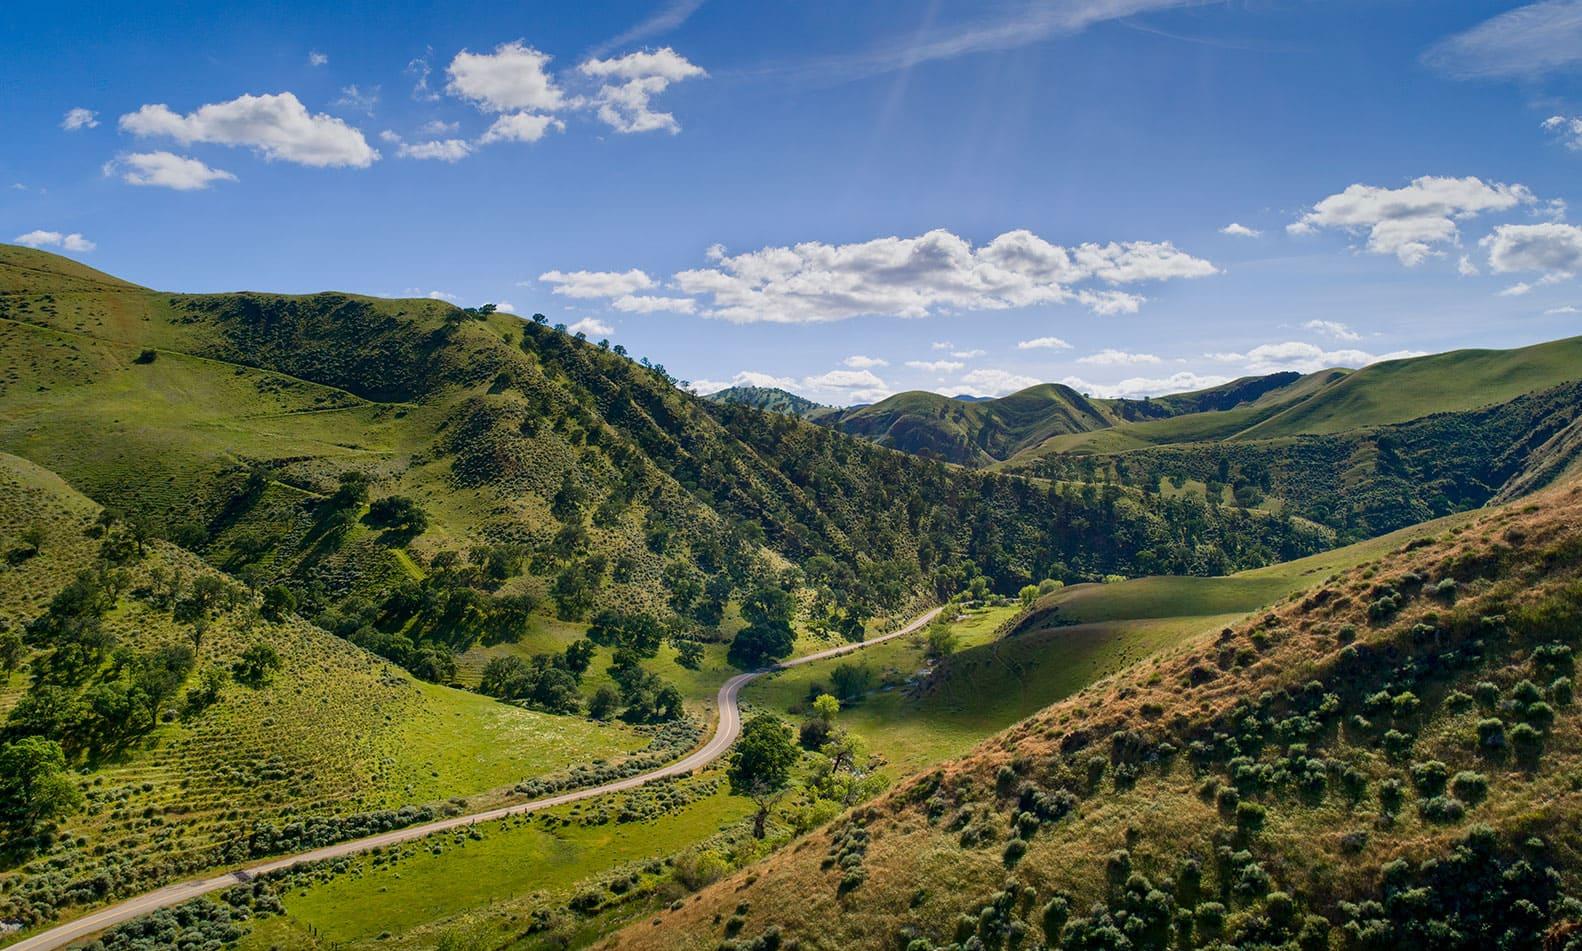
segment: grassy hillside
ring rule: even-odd
[[[1011,468],[1053,453],[1108,453],[1159,445],[1229,439],[1264,420],[1302,403],[1348,376],[1351,370],[1331,369],[1299,377],[1280,386],[1258,392],[1242,389],[1251,399],[1230,405],[1196,399],[1196,394],[1184,394],[1188,399],[1182,404],[1182,397],[1169,396],[1150,401],[1154,404],[1181,407],[1185,412],[1158,417],[1140,416],[1105,429],[1054,437],[1026,448],[1006,463]],[[1288,379],[1289,374],[1276,374],[1273,378]]]
[[[783,416],[698,399],[678,389],[663,368],[537,322],[464,311],[436,301],[390,301],[347,295],[165,294],[110,280],[41,252],[9,249],[0,264],[8,290],[0,294],[0,344],[10,370],[0,390],[0,447],[47,465],[97,500],[154,521],[162,532],[256,586],[284,585],[306,615],[415,669],[435,669],[434,644],[458,650],[500,635],[492,619],[522,599],[565,620],[587,620],[604,607],[655,614],[688,639],[716,639],[729,606],[765,583],[799,587],[801,599],[866,615],[892,613],[982,571],[1003,589],[1049,574],[1192,570],[1185,555],[1199,545],[1222,547],[1239,567],[1322,548],[1328,535],[1283,520],[1171,508],[1128,492],[1116,497],[952,470]],[[421,524],[391,530],[372,507],[387,496],[418,512]],[[811,572],[781,577],[789,563],[813,565]]]
[[[1582,860],[1572,828],[1579,806],[1575,776],[1582,735],[1573,698],[1574,654],[1582,629],[1582,488],[1573,483],[1392,550],[1171,654],[1134,667],[1045,710],[944,768],[920,775],[788,851],[617,937],[619,947],[706,948],[774,939],[781,947],[907,947],[1118,946],[1189,947],[1222,939],[1238,945],[1516,947],[1561,946],[1582,924]]]
[[[995,400],[966,401],[921,391],[907,392],[821,420],[846,432],[916,455],[975,466],[986,465],[1013,454],[1018,449],[1062,433],[1081,432],[1110,425],[1114,419],[1107,408],[1060,384],[1041,384]]]
[[[998,399],[951,398],[919,391],[898,394],[875,404],[820,417],[818,421],[903,451],[971,466],[993,466],[1007,460],[1036,457],[1051,451],[1085,450],[1110,451],[1162,442],[1226,437],[1303,400],[1349,371],[1332,370],[1304,377],[1291,372],[1241,378],[1216,387],[1147,399],[1091,399],[1062,384],[1040,384]]]
[[[780,388],[749,386],[733,386],[709,394],[706,399],[715,402],[737,404],[771,412],[800,417],[815,418],[820,415],[834,411],[834,407],[829,407]]]
[[[1403,422],[1436,413],[1471,410],[1508,401],[1518,396],[1576,380],[1582,375],[1582,336],[1511,350],[1461,350],[1417,358],[1373,364],[1330,385],[1311,398],[1241,432],[1237,438],[1256,439],[1305,433],[1322,434]]]
[[[1113,480],[1158,491],[1177,491],[1187,482],[1200,484],[1241,504],[1271,507],[1331,526],[1343,538],[1364,538],[1445,514],[1477,507],[1497,498],[1511,498],[1543,486],[1573,465],[1582,449],[1575,432],[1582,413],[1582,383],[1568,383],[1477,409],[1437,413],[1407,422],[1340,433],[1166,445],[1111,454],[1049,455],[1028,464],[1027,469],[1051,479]]]
[[[0,549],[0,635],[23,633],[21,657],[0,671],[0,743],[42,735],[64,746],[85,806],[35,837],[10,835],[0,853],[0,920],[31,924],[192,872],[292,848],[348,824],[362,828],[401,821],[391,810],[489,794],[531,777],[638,748],[646,739],[627,728],[527,711],[460,691],[416,681],[404,671],[300,620],[269,621],[236,586],[192,555],[164,542],[149,542],[140,556],[125,524],[101,521],[102,510],[46,469],[0,453]],[[67,611],[61,593],[84,580],[108,599],[92,610]],[[279,663],[256,680],[231,673],[250,650],[272,649]],[[151,696],[150,661],[182,653],[162,696]],[[200,612],[191,609],[206,580],[225,596]],[[211,675],[219,678],[215,696],[199,700]],[[56,619],[47,636],[37,619]]]

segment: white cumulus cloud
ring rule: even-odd
[[[1582,150],[1582,117],[1567,117],[1556,115],[1549,118],[1542,124],[1543,128],[1559,136],[1567,148],[1574,150]]]
[[[1285,371],[1311,372],[1338,366],[1358,367],[1387,360],[1401,359],[1423,355],[1422,351],[1400,350],[1382,354],[1376,354],[1356,349],[1327,350],[1309,342],[1287,341],[1260,345],[1244,353],[1228,352],[1209,354],[1210,359],[1227,363],[1241,364],[1247,372],[1261,374]]]
[[[497,142],[518,142],[531,143],[539,141],[550,130],[563,130],[565,126],[563,121],[552,116],[525,112],[505,114],[497,118],[479,140],[482,145]]]
[[[316,50],[311,50],[308,55],[308,61],[311,66],[317,67],[325,65],[329,62],[329,57],[325,54]]]
[[[1072,345],[1059,337],[1045,336],[1017,342],[1017,348],[1022,350],[1041,349],[1071,349]]]
[[[163,104],[149,104],[119,118],[121,130],[142,137],[170,137],[183,144],[204,143],[253,148],[267,159],[286,161],[313,167],[367,167],[379,158],[379,153],[368,144],[362,132],[338,118],[323,114],[312,115],[292,92],[259,96],[243,95],[230,101],[205,105],[183,116]]]
[[[1206,389],[1229,382],[1231,378],[1222,375],[1202,374],[1190,371],[1184,371],[1165,377],[1133,377],[1113,383],[1097,383],[1073,376],[1064,377],[1059,382],[1085,394],[1101,398],[1132,399]]]
[[[964,368],[965,363],[953,360],[937,360],[931,361],[914,360],[905,362],[907,367],[928,372],[938,373],[951,372]]]
[[[706,71],[692,63],[669,47],[657,50],[636,52],[607,59],[590,59],[580,64],[578,70],[585,76],[602,80],[603,84],[594,99],[598,117],[617,132],[632,133],[654,131],[679,132],[680,126],[672,114],[656,111],[651,107],[652,99],[677,82],[707,75]]]
[[[1348,341],[1357,341],[1361,339],[1361,335],[1350,329],[1348,325],[1334,321],[1314,319],[1302,324],[1305,329],[1330,336],[1336,339]]]
[[[599,272],[582,270],[571,272],[552,270],[539,275],[538,281],[552,285],[552,293],[580,299],[605,297],[614,298],[651,287],[654,283],[647,274],[637,268],[623,272]]]
[[[1098,352],[1077,359],[1077,363],[1102,366],[1111,366],[1149,364],[1158,364],[1162,362],[1158,356],[1146,353],[1132,353],[1111,348],[1107,348]]]
[[[977,369],[964,374],[955,386],[957,392],[981,396],[1001,396],[1034,386],[1044,382],[1039,379],[999,369]]]
[[[132,153],[119,156],[104,166],[105,175],[119,174],[123,181],[131,185],[163,187],[181,191],[202,190],[219,181],[237,181],[236,176],[228,171],[213,168],[194,158],[182,156],[166,151],[156,151],[147,153]]]
[[[82,107],[74,107],[65,114],[60,124],[61,128],[67,131],[74,131],[95,128],[99,125],[96,112]]]
[[[402,158],[443,161],[449,163],[454,163],[463,159],[471,154],[473,148],[469,142],[459,139],[446,139],[414,143],[403,143],[398,146],[397,155]]]
[[[619,311],[635,313],[647,313],[664,312],[686,314],[695,313],[696,301],[690,298],[652,295],[623,294],[610,302],[610,306]]]
[[[568,330],[572,333],[581,332],[590,336],[606,336],[614,333],[614,328],[603,321],[593,317],[588,317],[571,324]]]
[[[818,323],[868,315],[922,317],[944,312],[991,310],[1076,301],[1102,314],[1134,312],[1144,300],[1138,295],[1105,288],[1073,287],[1082,283],[1125,284],[1207,276],[1218,272],[1211,263],[1181,251],[1169,243],[1137,242],[1059,246],[1026,231],[1007,232],[980,247],[943,229],[910,238],[888,237],[843,246],[814,242],[729,255],[719,246],[709,250],[712,267],[677,272],[674,285],[686,294],[710,296],[712,303],[702,314],[735,322]]]
[[[447,69],[447,92],[472,102],[485,111],[502,113],[524,111],[555,112],[568,104],[565,94],[555,83],[547,69],[552,57],[518,41],[500,44],[492,53],[474,53],[464,49],[455,56]]]
[[[1393,189],[1355,183],[1341,192],[1322,199],[1286,230],[1294,234],[1306,234],[1328,228],[1368,233],[1367,251],[1377,254],[1394,254],[1404,265],[1413,266],[1440,252],[1438,246],[1459,242],[1458,221],[1483,213],[1503,211],[1534,202],[1536,198],[1526,186],[1484,182],[1476,177],[1453,178],[1426,176],[1414,180],[1407,186]]]
[[[1497,226],[1481,243],[1488,249],[1490,266],[1495,272],[1539,271],[1556,280],[1582,272],[1582,227],[1554,222],[1535,224]]]
[[[1219,229],[1221,233],[1232,236],[1254,238],[1261,235],[1262,231],[1234,222],[1233,222]]]
[[[845,366],[856,369],[870,369],[888,366],[890,362],[885,359],[863,355],[852,355],[845,358],[842,362]]]
[[[46,230],[34,230],[18,236],[12,240],[16,243],[36,248],[49,247],[59,247],[67,251],[85,253],[94,250],[96,245],[79,233],[64,233]]]

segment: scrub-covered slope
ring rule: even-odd
[[[1277,607],[1101,682],[1021,723],[958,762],[914,778],[793,848],[618,936],[611,944],[635,948],[1197,947],[1221,940],[1240,947],[1574,947],[1582,919],[1582,863],[1577,776],[1582,734],[1574,699],[1575,651],[1582,638],[1582,487],[1569,483],[1329,578]]]

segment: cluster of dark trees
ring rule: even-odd
[[[196,664],[195,646],[173,642],[140,652],[117,641],[103,625],[103,615],[113,607],[120,592],[121,576],[112,571],[83,571],[55,596],[44,613],[26,625],[24,641],[41,652],[32,661],[32,685],[7,716],[6,735],[40,737],[57,743],[69,754],[103,755],[117,750],[154,727]],[[176,603],[191,604],[191,594]]]
[[[553,713],[573,714],[581,712],[583,706],[579,686],[595,651],[591,641],[580,640],[569,645],[561,654],[536,654],[529,662],[515,655],[505,655],[493,658],[484,667],[479,687],[479,692],[504,700],[517,701],[531,707]]]
[[[487,645],[516,641],[527,631],[538,600],[527,594],[497,595],[490,592],[520,569],[520,555],[506,547],[478,546],[465,559],[451,550],[437,553],[430,561],[428,573],[421,581],[409,579],[382,591],[379,601],[354,593],[320,613],[315,619],[320,626],[402,666],[423,679],[447,684],[455,678],[455,654],[481,642]]]

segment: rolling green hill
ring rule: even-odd
[[[1330,526],[1345,540],[1365,538],[1433,518],[1533,491],[1566,472],[1582,458],[1582,446],[1577,437],[1582,411],[1582,383],[1572,382],[1475,409],[1432,414],[1407,422],[1326,434],[1179,443],[1112,453],[1050,454],[1025,462],[1026,469],[1048,478],[1113,480],[1163,491],[1196,484],[1214,492],[1229,492],[1240,504],[1270,506]]]
[[[1224,438],[1303,400],[1349,371],[1332,370],[1306,376],[1288,372],[1241,378],[1216,387],[1146,399],[1091,399],[1062,384],[1040,384],[1001,398],[968,400],[919,391],[898,394],[874,404],[817,417],[820,422],[906,452],[976,467],[991,467],[1010,460],[1075,449],[1111,450],[1188,439]]]
[[[1572,681],[1582,616],[1582,487],[1573,482],[1403,546],[1323,580],[1267,611],[1196,637],[1055,704],[942,768],[921,773],[786,850],[619,934],[608,946],[621,948],[820,947],[937,949],[1033,947],[1200,947],[1215,942],[1258,947],[1559,946],[1582,929],[1582,857],[1571,829],[1580,805],[1574,777],[1582,739]]]
[[[925,392],[903,392],[872,405],[820,416],[820,422],[903,451],[970,466],[1018,469],[1051,454],[1114,453],[1157,446],[1216,441],[1250,441],[1302,435],[1330,435],[1411,421],[1437,413],[1472,411],[1582,378],[1582,337],[1506,351],[1466,350],[1374,364],[1359,371],[1331,369],[1304,375],[1288,372],[1243,378],[1213,388],[1140,400],[1089,399],[1060,384],[1042,384],[1002,398],[968,401]]]
[[[1304,401],[1237,434],[1237,439],[1257,439],[1300,434],[1327,434],[1367,427],[1399,423],[1437,413],[1472,410],[1509,401],[1516,397],[1582,378],[1582,336],[1510,350],[1465,350],[1373,364],[1332,383]]]
[[[63,746],[85,806],[34,838],[6,825],[0,853],[0,920],[30,925],[185,875],[347,834],[343,830],[389,827],[433,811],[592,759],[617,757],[646,743],[630,728],[538,713],[415,679],[391,664],[296,618],[263,617],[257,599],[191,554],[164,542],[146,541],[141,555],[130,524],[103,519],[103,510],[48,471],[15,456],[0,453],[0,548],[0,641],[20,633],[23,652],[0,665],[0,745],[20,737],[45,737]],[[252,649],[270,650],[278,663],[254,678],[241,672]]]
[[[812,418],[834,411],[834,407],[829,407],[780,388],[749,386],[733,386],[709,394],[706,399],[715,402],[736,404],[797,417]]]
[[[1198,544],[1224,546],[1242,567],[1324,547],[1328,534],[1281,519],[1164,504],[1127,491],[1111,497],[1000,476],[959,472],[784,416],[698,399],[677,388],[663,368],[513,316],[466,312],[441,302],[380,300],[353,295],[173,294],[140,289],[39,252],[8,248],[0,262],[0,349],[10,370],[0,382],[0,447],[46,465],[94,499],[150,519],[168,535],[257,586],[285,585],[305,613],[417,669],[434,667],[430,641],[461,650],[490,634],[488,621],[518,595],[567,620],[586,619],[605,607],[648,612],[669,620],[684,637],[712,639],[729,604],[757,586],[775,582],[787,562],[814,566],[799,578],[809,597],[868,615],[891,612],[981,571],[1004,589],[1047,575],[1186,569]],[[421,530],[384,528],[371,504],[389,498],[421,513]]]
[[[1351,370],[1331,369],[1291,379],[1289,374],[1273,375],[1289,381],[1280,386],[1258,392],[1247,401],[1226,406],[1192,399],[1180,405],[1178,396],[1163,397],[1150,402],[1197,407],[1175,415],[1129,419],[1109,428],[1055,437],[1026,448],[1018,456],[1005,461],[1008,467],[1014,468],[1030,460],[1054,453],[1115,452],[1157,445],[1231,439],[1249,427],[1302,403],[1348,376]]]
[[[966,401],[921,391],[904,392],[870,405],[850,410],[821,420],[847,433],[860,436],[888,447],[926,457],[981,467],[1058,434],[1087,431],[1111,425],[1114,419],[1107,407],[1058,384],[1042,384],[996,400]]]

